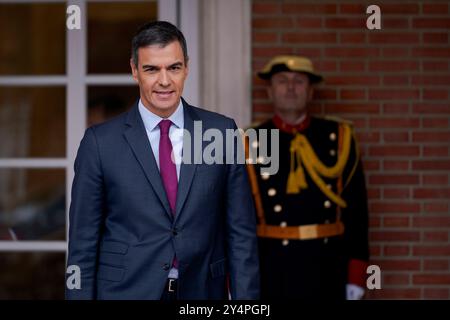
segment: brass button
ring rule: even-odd
[[[275,196],[277,192],[276,193],[276,189],[272,188],[271,187],[268,191],[268,195],[272,197],[273,196]]]
[[[265,158],[261,156],[257,158],[257,163],[262,164],[264,163],[265,159]]]
[[[329,151],[329,153],[331,156],[335,156],[336,154],[336,150],[332,149]]]
[[[278,204],[274,206],[274,211],[277,212],[277,213],[282,211],[282,206]]]
[[[289,240],[288,239],[284,239],[282,242],[283,247],[284,246],[287,246],[289,244]]]
[[[257,147],[258,149],[258,141],[253,141],[252,143],[252,147],[256,149]]]
[[[253,159],[252,158],[248,158],[247,160],[246,158],[246,163],[249,164],[253,164]]]
[[[280,223],[280,227],[285,228],[287,225],[288,224],[284,221]]]
[[[270,176],[270,174],[268,173],[261,173],[261,178],[264,180],[268,180]]]
[[[324,203],[324,207],[326,208],[330,208],[331,206],[331,202],[328,200],[327,199]]]
[[[329,138],[331,141],[335,141],[337,137],[336,133],[332,132],[331,134],[330,132]]]

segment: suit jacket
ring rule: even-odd
[[[87,129],[80,145],[75,163],[75,173],[70,210],[68,265],[77,265],[81,271],[81,289],[66,289],[66,298],[71,299],[160,299],[175,253],[179,264],[178,299],[227,299],[227,281],[232,299],[259,299],[259,270],[254,208],[245,165],[241,164],[182,164],[180,174],[177,196],[175,217],[171,214],[169,205],[155,159],[136,103],[130,111],[107,122]],[[218,129],[225,135],[225,129],[236,129],[234,121],[221,115],[190,106],[183,100],[185,129],[194,137],[194,121],[202,121],[203,131],[212,128]],[[190,145],[184,140],[183,150]],[[190,143],[191,150],[194,155],[194,143]],[[208,143],[202,142],[202,151]]]

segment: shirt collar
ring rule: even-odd
[[[155,114],[149,110],[145,107],[139,98],[138,108],[146,129],[146,130],[150,132],[154,130],[158,125],[163,118]],[[174,113],[166,119],[171,120],[174,125],[178,128],[183,129],[184,127],[184,113],[183,106],[181,99],[178,106]]]

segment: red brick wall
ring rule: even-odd
[[[382,290],[370,292],[369,298],[432,299],[449,299],[450,279],[450,244],[449,240],[450,222],[450,187],[449,183],[450,161],[450,98],[449,94],[450,80],[449,67],[450,47],[449,43],[450,17],[448,1],[402,1],[398,0],[356,1],[296,1],[252,0],[252,66],[256,73],[273,54],[302,54],[312,58],[317,69],[325,75],[326,81],[316,92],[312,112],[334,114],[354,121],[362,152],[370,198],[370,227],[371,261],[382,268]],[[262,83],[255,75],[253,82],[253,111],[255,121],[267,118],[272,110]],[[366,27],[366,7],[371,4],[380,5],[382,15],[382,29],[370,31]]]

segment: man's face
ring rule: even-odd
[[[159,45],[152,45],[138,49],[138,64],[137,68],[131,58],[130,63],[134,80],[139,84],[142,103],[152,112],[164,118],[169,117],[176,109],[179,103],[183,90],[185,80],[188,74],[188,68],[187,63],[184,58],[182,49],[178,41],[174,41],[163,47]]]
[[[300,114],[306,112],[307,104],[311,101],[313,93],[313,89],[306,74],[295,72],[286,71],[284,72],[278,72],[271,77],[271,84],[268,89],[268,93],[274,105],[275,111],[284,112],[297,112]]]

